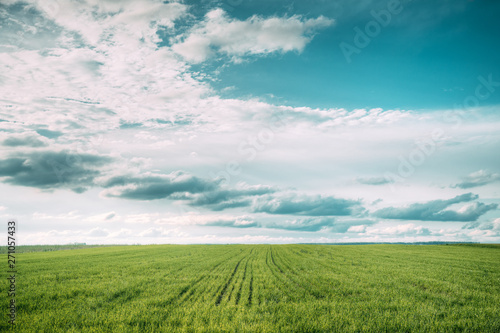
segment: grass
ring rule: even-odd
[[[500,247],[430,245],[426,246],[382,245],[348,246],[307,245],[156,245],[152,246],[122,246],[87,248],[68,251],[38,252],[17,254],[17,332],[361,332],[500,332]],[[7,293],[2,291],[0,299],[7,314]],[[9,330],[6,315],[0,324],[0,330]],[[8,288],[6,279],[2,279],[5,292]]]

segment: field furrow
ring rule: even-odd
[[[226,292],[232,281],[239,267],[241,262],[244,259],[240,259],[236,265],[231,275],[223,287],[221,291],[217,297],[217,299],[215,303],[217,305],[219,305]]]

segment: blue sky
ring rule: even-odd
[[[496,15],[499,6],[493,2],[467,1],[443,2],[436,5],[428,1],[402,1],[399,7],[402,11],[396,15],[392,14],[388,22],[361,52],[351,55],[351,62],[347,63],[339,44],[345,42],[354,46],[355,28],[365,29],[367,24],[375,19],[371,12],[380,13],[387,10],[387,1],[366,2],[365,6],[357,9],[348,1],[295,3],[287,7],[285,2],[271,2],[265,7],[258,1],[246,1],[231,11],[238,18],[245,19],[254,14],[271,15],[278,13],[285,15],[299,14],[309,18],[315,15],[324,15],[335,20],[335,24],[319,33],[301,54],[289,53],[276,57],[267,57],[223,70],[218,87],[236,86],[230,96],[250,95],[259,96],[271,94],[295,106],[366,108],[380,107],[387,108],[424,109],[445,108],[462,102],[468,91],[475,89],[474,82],[479,73],[492,73],[496,78],[500,74],[497,64],[500,59],[498,49]],[[500,101],[497,95],[482,104],[497,105]]]
[[[500,195],[499,124],[500,84],[498,18],[500,6],[492,1],[237,1],[133,1],[7,0],[0,5],[0,217],[19,221],[21,244],[108,243],[260,243],[465,241],[500,242]]]

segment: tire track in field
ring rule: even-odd
[[[275,266],[279,269],[280,273],[284,274],[283,270],[275,263],[273,253],[272,248],[270,248],[270,254],[271,260],[274,266]]]
[[[192,299],[193,295],[197,292],[200,284],[209,277],[215,272],[219,269],[222,264],[232,260],[234,258],[238,257],[239,254],[237,254],[223,261],[222,261],[213,267],[212,268],[209,272],[202,276],[202,278],[197,280],[195,284],[193,284],[189,290],[189,292],[182,302],[183,303],[184,303]],[[201,291],[203,291],[208,288],[205,285],[205,288],[201,289]]]
[[[252,262],[251,274],[249,290],[248,302],[248,306],[250,306],[252,305],[253,289],[253,264]]]
[[[268,256],[269,251],[272,251],[270,247],[268,252],[266,252],[266,264],[268,267],[271,273],[276,279],[276,280],[281,282],[282,284],[284,281],[282,277],[281,274],[278,274],[269,263],[269,254]],[[277,287],[280,291],[285,292],[282,287],[278,284],[276,284]]]
[[[231,275],[222,289],[218,296],[215,304],[216,306],[220,305],[221,302],[223,297],[227,290],[227,289],[235,275],[241,262],[244,259],[242,258],[236,265]]]
[[[232,285],[231,283],[231,289],[228,294],[228,303],[231,300],[233,293],[236,287],[237,280],[236,279]],[[246,257],[245,265],[245,269],[244,273],[246,273],[247,266],[248,262],[248,256],[244,256],[241,261],[245,259]],[[244,281],[244,277],[246,276],[243,276],[243,280],[242,283]],[[240,291],[241,289],[241,283],[240,285]]]
[[[237,292],[236,293],[235,299],[235,303],[237,306],[239,302],[241,297],[241,293],[244,281],[245,281],[247,272],[248,263],[249,259],[246,260],[243,276],[243,278],[240,284],[240,286]],[[230,301],[231,296],[230,294],[229,299]]]
[[[252,304],[253,296],[253,283],[254,279],[253,272],[254,274],[254,269],[255,255],[252,259],[250,267],[250,273],[249,290],[248,301],[247,305],[249,308]]]
[[[242,289],[245,281],[246,280],[248,263],[249,263],[253,249],[250,252],[246,261],[244,270],[243,277],[242,281],[241,281],[239,289],[236,294],[235,304],[238,305],[239,301],[240,301]]]
[[[275,260],[273,255],[272,248],[270,248],[270,256],[272,264],[279,270],[281,274],[279,274],[275,273],[275,269],[274,271],[268,263],[268,266],[273,273],[276,277],[277,279],[281,280],[283,284],[288,284],[293,283],[290,285],[295,285],[303,290],[312,297],[316,299],[320,298],[317,294],[312,292],[307,288],[303,285],[284,272],[282,268],[276,264]],[[266,257],[266,261],[267,263],[267,259]]]
[[[166,305],[179,301],[180,303],[181,304],[185,302],[192,296],[194,292],[193,288],[205,279],[212,273],[222,264],[232,259],[238,255],[235,255],[221,261],[212,267],[209,272],[204,274],[187,286],[182,289],[181,290],[178,294],[177,296],[174,296],[165,302]],[[180,301],[180,300],[189,290],[190,292],[188,295],[184,300]]]
[[[306,285],[311,286],[312,286],[317,289],[320,289],[317,284],[317,283],[307,278],[299,273],[291,267],[290,260],[280,255],[281,256],[275,256],[280,260],[282,265],[287,269],[287,272],[291,272],[295,277],[289,276],[289,279],[293,281],[298,285],[307,290],[311,295],[317,299],[320,299],[325,297],[316,290],[310,291],[308,290],[304,284],[299,281],[296,281],[296,277],[304,280]]]

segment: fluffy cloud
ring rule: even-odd
[[[467,176],[459,183],[452,187],[458,188],[465,189],[482,186],[488,184],[495,182],[500,181],[500,174],[496,173],[492,173],[488,171],[484,170],[478,170],[480,171],[474,172]]]
[[[197,99],[200,95],[210,92],[206,85],[193,78],[183,62],[176,60],[173,52],[157,46],[160,41],[157,33],[160,28],[172,29],[174,21],[187,13],[187,6],[179,3],[153,0],[133,1],[47,1],[30,0],[1,2],[9,7],[4,7],[0,11],[0,20],[11,23],[1,28],[0,45],[6,51],[0,53],[0,94],[5,97],[0,104],[8,112],[1,115],[8,125],[21,132],[35,128],[40,135],[51,138],[69,135],[72,139],[80,139],[99,129],[106,130],[117,127],[120,120],[132,122],[158,118],[176,118],[172,113],[165,115],[166,101]],[[18,44],[29,40],[39,41],[35,43]]]
[[[400,208],[390,207],[381,209],[373,213],[374,216],[387,219],[416,220],[427,221],[461,221],[465,222],[470,221],[475,221],[482,215],[489,211],[497,208],[498,204],[490,204],[488,205],[478,202],[463,207],[458,211],[445,209],[454,204],[473,201],[479,197],[471,193],[466,194],[460,195],[448,200],[436,200],[423,203],[416,203],[409,206]]]
[[[115,1],[111,0],[90,0],[78,1],[56,0],[33,0],[19,1],[7,0],[6,5],[25,3],[30,4],[31,9],[36,9],[46,18],[52,21],[57,25],[77,34],[86,43],[96,46],[101,42],[109,40],[110,36],[116,36],[124,43],[124,31],[134,37],[148,41],[157,39],[155,32],[159,26],[172,27],[175,20],[185,15],[188,7],[178,2],[166,2],[159,0],[144,0],[140,1],[128,0]]]
[[[266,19],[258,16],[253,16],[244,21],[230,18],[222,9],[215,9],[206,14],[205,20],[195,26],[173,44],[172,49],[190,62],[198,63],[204,61],[216,52],[222,53],[236,58],[252,54],[264,54],[276,52],[302,51],[307,43],[311,40],[314,32],[318,29],[333,25],[333,20],[321,16],[315,19],[309,19],[305,20],[297,16],[286,18],[271,17]]]
[[[359,201],[335,198],[330,196],[315,195],[315,196],[295,194],[281,194],[274,196],[265,196],[257,198],[253,205],[254,212],[262,212],[270,214],[305,215],[306,216],[333,216],[352,215],[364,211]]]
[[[94,154],[77,154],[66,151],[34,151],[36,152],[12,154],[8,157],[0,161],[0,177],[4,183],[21,186],[35,187],[40,189],[49,190],[60,188],[69,188],[76,192],[82,192],[94,185],[94,179],[100,175],[99,168],[103,167],[114,161],[111,157]]]

